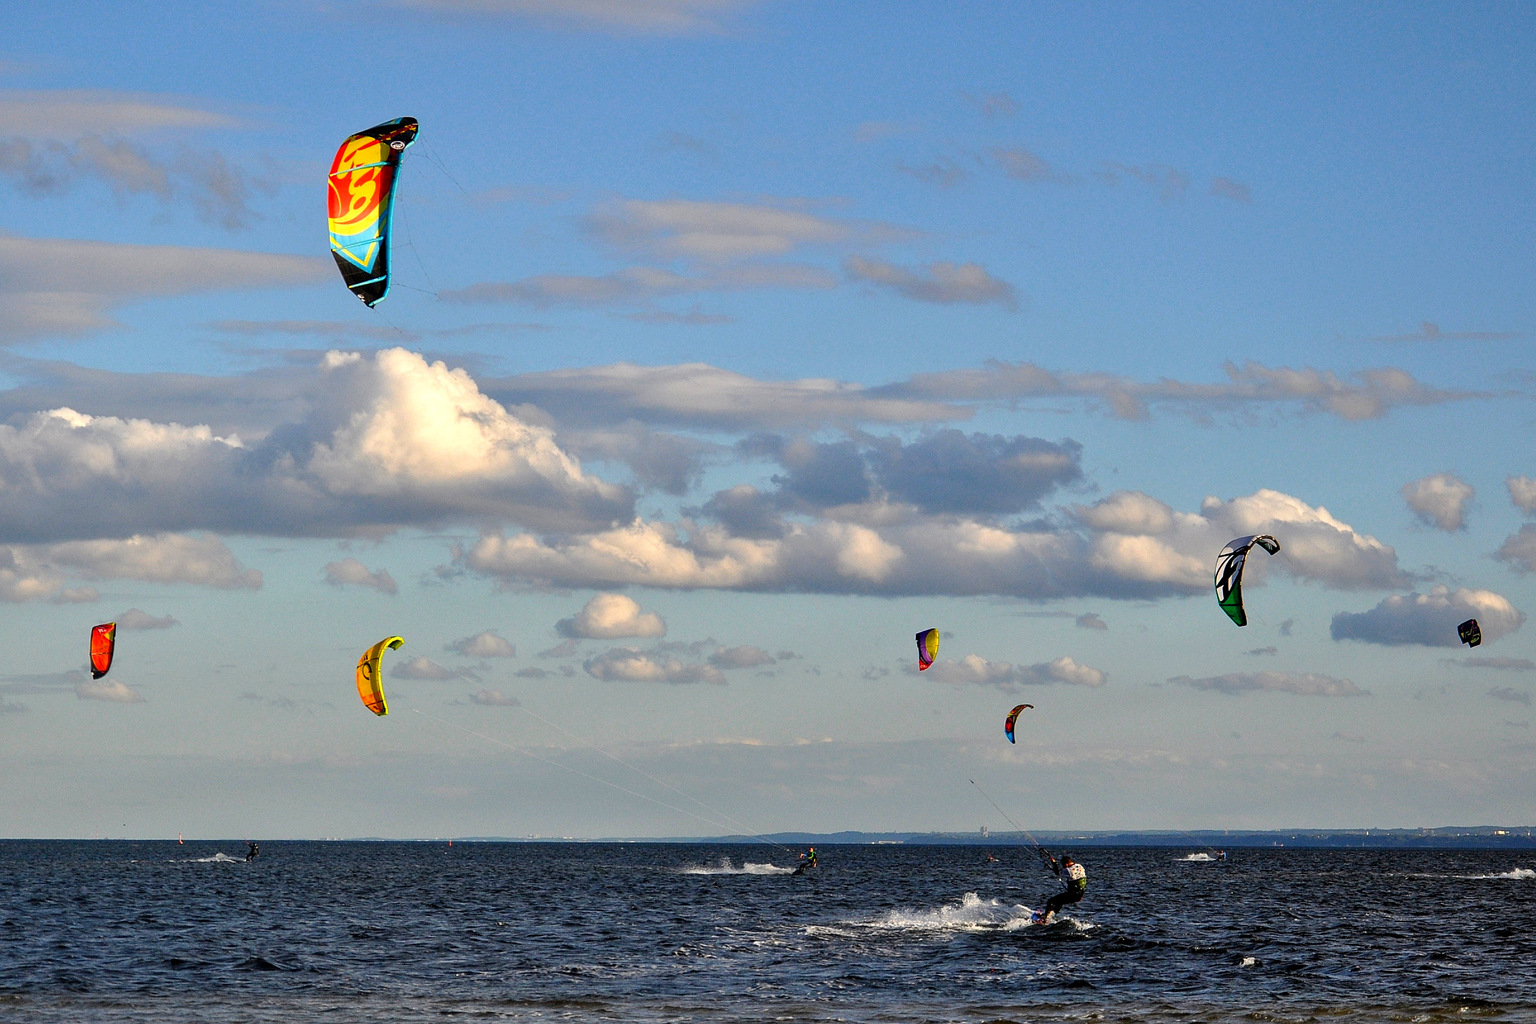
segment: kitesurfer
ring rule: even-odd
[[[810,846],[806,852],[800,855],[800,862],[793,873],[798,875],[803,874],[807,871],[813,869],[817,866],[817,855],[814,846]]]
[[[259,846],[253,841],[246,841],[248,851],[244,861],[248,862],[252,861],[259,856]]]
[[[1052,924],[1054,915],[1068,905],[1080,901],[1085,893],[1087,884],[1085,868],[1069,856],[1062,856],[1060,863],[1054,858],[1050,858],[1049,865],[1058,878],[1065,884],[1065,889],[1048,900],[1044,909],[1034,914],[1035,924]]]

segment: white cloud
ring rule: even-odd
[[[482,393],[467,373],[398,348],[367,356],[329,352],[309,383],[312,395],[298,422],[281,423],[257,444],[217,435],[208,427],[82,414],[66,408],[31,415],[18,425],[0,425],[0,535],[41,540],[75,536],[112,536],[166,529],[216,529],[224,532],[308,536],[346,536],[363,530],[464,520],[508,520],[559,528],[580,528],[629,518],[632,499],[626,490],[582,473],[579,463],[559,447],[550,428],[527,423]]]
[[[37,138],[67,139],[83,135],[137,134],[154,131],[237,127],[239,122],[228,116],[188,106],[173,98],[141,94],[80,90],[34,91],[0,89],[0,125],[7,134]]]
[[[90,578],[103,579],[130,579],[163,583],[185,583],[222,589],[260,589],[263,581],[261,571],[244,568],[221,539],[211,535],[159,534],[150,536],[136,535],[126,539],[79,540],[12,550]]]
[[[1182,676],[1167,680],[1170,684],[1188,686],[1195,689],[1215,691],[1231,695],[1240,695],[1259,692],[1280,692],[1306,696],[1336,697],[1367,696],[1370,692],[1362,690],[1351,681],[1320,674],[1302,674],[1267,671],[1254,673],[1233,673],[1214,677],[1194,678]]]
[[[1474,488],[1452,474],[1443,473],[1427,476],[1404,485],[1401,492],[1408,506],[1423,523],[1448,532],[1454,532],[1464,528],[1466,511],[1474,496]]]
[[[100,679],[82,679],[74,685],[77,699],[102,701],[116,703],[140,703],[145,700],[138,691],[118,680]]]
[[[39,337],[81,335],[117,325],[109,310],[144,299],[217,291],[265,289],[308,285],[335,273],[328,263],[316,258],[220,249],[139,245],[59,239],[26,238],[0,233],[0,343]]]
[[[1414,645],[1456,647],[1460,645],[1456,625],[1469,618],[1477,618],[1486,644],[1520,627],[1526,617],[1505,598],[1491,591],[1435,586],[1426,594],[1413,593],[1389,596],[1369,611],[1361,613],[1338,613],[1332,619],[1330,633],[1334,640],[1352,639],[1383,645]]]
[[[1527,515],[1536,515],[1536,478],[1518,476],[1511,476],[1506,479],[1506,485],[1513,503]]]
[[[860,234],[891,238],[898,234],[895,228],[858,225],[817,216],[796,208],[674,199],[658,201],[628,200],[612,204],[592,214],[588,223],[594,234],[613,245],[658,258],[717,263],[786,255],[806,246],[842,244]]]
[[[1012,310],[1018,306],[1017,293],[1011,284],[993,276],[980,264],[936,262],[917,269],[897,266],[877,259],[852,256],[845,261],[845,270],[852,279],[885,287],[913,300],[941,304],[979,304],[996,303]]]
[[[750,5],[756,0],[392,0],[398,6],[454,18],[474,16],[524,19],[553,28],[596,31],[618,35],[660,36],[682,36],[717,33],[726,30],[729,15]]]
[[[1208,498],[1199,515],[1177,513],[1145,495],[1125,491],[1073,511],[1079,530],[1032,525],[1011,528],[952,516],[921,515],[906,507],[875,504],[841,511],[851,519],[825,518],[811,522],[785,521],[780,535],[740,536],[727,527],[689,520],[680,525],[636,520],[627,526],[583,536],[570,534],[547,538],[486,532],[460,559],[467,568],[493,576],[530,579],[554,585],[603,587],[633,585],[673,588],[890,594],[1001,594],[1037,598],[1095,595],[1130,599],[1208,591],[1216,552],[1231,536],[1264,531],[1281,537],[1289,556],[1282,564],[1292,574],[1343,589],[1389,586],[1404,581],[1393,550],[1315,507],[1278,492],[1265,490],[1228,502]],[[1265,570],[1250,568],[1250,586],[1258,584]]]
[[[634,648],[614,648],[586,661],[583,668],[595,679],[611,681],[658,682],[680,684],[704,682],[722,685],[725,681],[723,673],[713,665],[685,663],[670,655],[658,652],[643,652]]]
[[[418,655],[407,659],[397,661],[389,674],[392,678],[425,681],[443,681],[451,679],[475,679],[477,674],[467,669],[450,669],[424,656]]]
[[[472,703],[482,706],[493,707],[513,707],[520,706],[520,701],[514,697],[510,697],[497,690],[482,688],[469,696]]]
[[[1107,675],[1100,670],[1079,663],[1070,657],[1059,657],[1052,661],[1025,666],[1001,661],[994,662],[974,654],[967,654],[960,660],[938,660],[923,674],[929,679],[939,683],[992,685],[1007,689],[1023,685],[1046,685],[1058,683],[1099,688],[1107,682]]]
[[[766,651],[754,646],[742,645],[729,648],[721,648],[709,656],[708,660],[711,665],[724,670],[758,667],[775,664],[776,659]]]
[[[179,625],[178,620],[169,615],[157,617],[136,608],[125,610],[114,618],[118,629],[123,631],[146,630],[157,630],[171,628]]]
[[[510,658],[516,655],[516,647],[495,631],[485,631],[475,635],[460,639],[446,645],[445,649],[466,657],[483,658]]]
[[[575,616],[559,621],[556,625],[557,632],[564,637],[608,639],[635,637],[657,637],[665,635],[667,627],[661,616],[652,612],[642,612],[639,604],[626,595],[613,593],[596,594]]]
[[[369,571],[362,562],[354,558],[349,557],[340,561],[327,563],[324,569],[326,583],[337,587],[351,585],[374,589],[391,596],[398,595],[398,586],[387,570]]]

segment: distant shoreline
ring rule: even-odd
[[[1422,829],[1332,829],[1148,831],[1037,831],[1032,836],[1045,846],[1162,847],[1200,850],[1258,848],[1345,849],[1459,849],[1536,850],[1536,826],[1469,826]],[[1018,832],[869,832],[849,831],[832,833],[784,832],[751,836],[739,835],[696,837],[452,836],[451,841],[459,843],[597,843],[715,845],[877,845],[1005,847],[1030,844],[1030,838]],[[450,842],[450,837],[395,837],[362,836],[327,838],[264,838],[262,842]],[[2,838],[0,842],[83,842],[176,843],[175,838],[105,838],[48,839]],[[238,845],[244,840],[187,838],[187,845],[213,843]]]

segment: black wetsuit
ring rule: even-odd
[[[1075,872],[1058,864],[1055,868],[1057,876],[1066,884],[1067,888],[1047,901],[1044,912],[1047,917],[1062,910],[1065,906],[1078,902],[1083,898],[1087,887],[1086,872],[1081,865],[1074,862],[1072,867],[1078,870]]]

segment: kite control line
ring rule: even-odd
[[[1041,859],[1042,866],[1054,873],[1056,868],[1056,862],[1047,849],[1027,830],[1020,825],[1005,811],[972,779],[967,779],[976,789],[1015,829],[1019,833],[1028,838],[1034,850]]]

